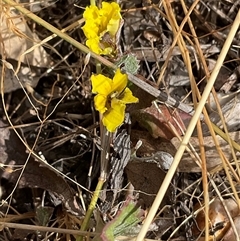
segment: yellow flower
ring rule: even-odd
[[[92,92],[98,94],[94,98],[95,107],[103,116],[102,120],[103,124],[109,132],[114,132],[118,126],[120,126],[124,120],[126,104],[134,103],[138,102],[138,98],[134,97],[130,89],[126,87],[127,85],[127,75],[120,72],[120,69],[118,69],[115,74],[114,78],[111,79],[101,74],[91,76],[92,86]]]
[[[86,44],[92,51],[98,54],[105,55],[110,55],[115,52],[116,44],[116,36],[120,27],[121,23],[121,19],[120,8],[118,4],[114,2],[110,3],[106,2],[102,2],[102,8],[99,9],[98,7],[92,5],[85,10],[83,16],[85,20],[85,24],[82,28],[85,35],[87,39]]]

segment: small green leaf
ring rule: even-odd
[[[101,237],[103,241],[114,241],[116,236],[123,235],[129,233],[130,229],[132,232],[139,222],[141,222],[143,215],[143,210],[137,207],[135,202],[129,199],[128,199],[122,208],[113,220],[108,223],[104,228],[102,232]]]
[[[118,67],[122,67],[122,69],[129,73],[134,74],[136,74],[140,66],[139,65],[139,60],[137,60],[136,56],[132,54],[127,54],[129,55],[126,55],[122,57],[121,58],[116,64]]]
[[[47,226],[50,220],[54,210],[54,208],[50,207],[42,206],[38,206],[36,210],[36,215],[38,222],[39,225],[43,226]]]

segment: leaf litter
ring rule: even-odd
[[[90,81],[90,77],[95,68],[93,58],[85,64],[85,54],[57,36],[41,47],[36,48],[30,53],[25,52],[41,40],[51,35],[49,31],[13,10],[7,4],[2,2],[3,11],[1,13],[4,31],[1,30],[1,59],[1,74],[4,79],[3,99],[0,111],[1,117],[0,147],[1,157],[1,196],[2,204],[0,208],[2,229],[1,240],[53,240],[58,237],[62,240],[75,240],[78,235],[70,230],[79,230],[99,175],[100,140],[98,117],[94,110]],[[166,240],[204,240],[206,235],[205,230],[204,202],[202,182],[202,175],[208,175],[209,211],[209,240],[236,240],[236,232],[239,232],[239,211],[237,207],[239,187],[239,136],[239,41],[238,32],[234,40],[214,85],[229,134],[216,136],[221,145],[217,149],[206,123],[201,119],[207,169],[208,173],[202,173],[202,160],[200,154],[199,138],[196,130],[184,155],[156,216],[148,231],[147,238]],[[131,121],[123,124],[113,138],[108,179],[105,183],[95,214],[91,219],[89,231],[93,233],[97,230],[94,240],[99,239],[101,234],[104,240],[118,240],[116,236],[121,235],[124,240],[130,240],[136,236],[144,221],[144,217],[135,220],[133,233],[127,232],[128,221],[121,214],[127,215],[128,209],[140,206],[146,215],[166,174],[191,118],[191,114],[185,113],[174,106],[165,105],[164,101],[151,104],[156,99],[144,90],[130,84],[129,86],[140,101],[137,105],[127,107]],[[182,52],[181,46],[176,45],[170,48],[174,38],[172,23],[162,1],[135,0],[126,2],[120,0],[124,22],[119,45],[123,56],[135,56],[139,67],[134,67],[136,76],[175,99],[191,107],[193,103],[191,81]],[[199,1],[190,16],[209,72],[211,73],[239,8],[240,1]],[[81,18],[85,7],[89,5],[88,1],[68,1],[30,3],[25,6],[59,29],[63,29]],[[194,77],[200,93],[204,90],[207,79],[202,57],[199,53],[188,24],[185,25],[181,34],[184,39]],[[212,94],[206,106],[211,121],[220,129],[225,129]],[[181,1],[169,1],[174,13],[174,17],[179,26],[185,17]],[[80,25],[67,32],[75,39],[84,44],[84,37]],[[45,232],[21,230],[19,224],[45,225]],[[64,228],[70,232],[63,235],[60,230],[48,234],[48,228]],[[227,165],[226,170],[218,153],[222,154]],[[22,61],[20,70],[15,77],[19,59]],[[192,1],[185,1],[183,5],[190,9]],[[114,231],[120,222],[121,232]],[[6,111],[10,118],[13,128],[6,117]],[[8,229],[8,222],[16,225]],[[15,131],[22,137],[23,143],[16,134]],[[121,67],[127,69],[124,65],[120,59]],[[21,50],[17,55],[14,49]],[[23,83],[24,91],[18,81]],[[219,216],[215,217],[216,208]],[[135,200],[132,204],[129,197]],[[229,139],[234,149],[229,145]],[[233,206],[237,211],[232,212]],[[8,62],[12,67],[8,68]]]

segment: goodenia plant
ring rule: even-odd
[[[83,15],[85,20],[85,24],[82,28],[87,39],[85,44],[94,52],[101,55],[106,55],[109,57],[117,57],[117,44],[121,27],[123,23],[122,17],[120,12],[121,10],[120,6],[114,2],[110,3],[106,2],[102,2],[102,7],[100,8],[94,5],[87,7]],[[137,98],[133,96],[131,90],[125,86],[127,86],[127,75],[121,73],[120,68],[115,72],[115,76],[111,79],[101,74],[91,76],[92,86],[92,92],[97,94],[94,98],[95,109],[102,114],[102,123],[109,132],[115,132],[117,128],[121,125],[124,119],[126,104],[139,102]],[[124,60],[130,59],[125,57],[123,61],[120,61],[120,65],[125,64]]]
[[[81,232],[87,229],[90,218],[94,209],[100,192],[107,176],[109,160],[109,151],[112,135],[123,122],[124,120],[126,104],[134,103],[138,102],[138,98],[134,97],[131,91],[127,86],[128,78],[126,74],[122,74],[120,69],[117,69],[112,79],[101,73],[100,68],[97,68],[98,75],[91,75],[92,89],[92,93],[96,94],[94,101],[95,108],[100,114],[100,126],[105,128],[100,128],[101,132],[101,167],[99,180],[81,227]],[[87,7],[83,15],[85,20],[85,24],[82,28],[87,39],[86,44],[92,52],[100,55],[104,55],[110,58],[115,59],[119,58],[117,46],[118,45],[119,35],[123,21],[120,13],[121,9],[119,5],[114,2],[110,3],[106,2],[102,2],[101,8],[98,8],[92,0],[91,6]],[[79,237],[76,241],[81,241],[83,237]],[[124,61],[120,61],[120,65],[125,64]]]

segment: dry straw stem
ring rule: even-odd
[[[205,205],[205,240],[207,241],[209,238],[209,227],[208,223],[209,211],[209,203],[208,184],[207,171],[206,162],[206,158],[204,144],[202,130],[200,121],[198,119],[197,124],[197,129],[199,142],[201,159],[202,161],[202,177],[204,201]],[[208,80],[209,74],[209,73],[205,59],[201,50],[199,42],[193,25],[190,16],[189,16],[188,20],[188,24],[190,28],[195,43],[195,47],[199,56],[205,71]],[[194,81],[192,82],[191,83],[191,87],[193,95],[194,104],[195,108],[197,104],[197,95],[200,100],[200,94],[195,81]],[[189,14],[188,13],[185,3],[183,0],[181,0],[181,2],[185,15]],[[207,117],[208,119],[207,113],[205,110],[204,114],[205,118]],[[208,128],[212,128],[211,124]],[[215,135],[214,138],[216,139]]]
[[[90,232],[92,233],[85,231],[85,232],[77,230],[65,229],[61,228],[43,227],[45,226],[29,225],[16,223],[0,222],[0,230],[2,230],[4,228],[12,228],[26,230],[46,232],[60,233],[64,234],[79,235],[95,236],[100,233],[98,233]]]
[[[180,35],[181,35],[182,30],[190,15],[196,6],[198,4],[199,0],[196,0],[192,5],[183,20],[176,35],[170,48],[165,62],[160,73],[157,83],[157,85],[159,85],[166,69],[170,58],[172,54],[174,48],[176,44],[179,40],[178,40]],[[165,10],[167,10],[166,2],[164,0],[163,3]],[[170,18],[169,21],[171,20]]]
[[[214,83],[222,65],[224,60],[231,45],[235,35],[238,29],[240,21],[240,10],[239,10],[226,40],[224,44],[213,71],[206,86],[201,99],[193,116],[188,127],[182,142],[181,145],[175,155],[174,160],[171,167],[167,173],[165,178],[161,186],[152,206],[150,210],[143,226],[139,234],[136,239],[136,241],[140,241],[144,240],[144,238],[148,230],[148,228],[154,218],[159,206],[161,203],[171,181],[177,168],[183,154],[189,141],[198,120],[210,93]]]
[[[186,44],[183,38],[182,34],[175,18],[173,10],[171,4],[167,1],[163,1],[163,5],[167,15],[176,40],[177,40],[178,45],[187,68],[190,80],[191,87],[194,106],[196,109],[197,103],[197,96],[200,96],[198,90],[194,76],[192,70],[191,62],[188,49],[187,50]],[[199,142],[201,159],[202,163],[202,175],[204,195],[205,204],[205,218],[206,228],[205,232],[206,232],[205,240],[208,240],[209,227],[208,226],[208,205],[209,201],[208,190],[207,169],[206,164],[206,158],[202,131],[200,119],[197,122],[197,130]],[[189,26],[193,26],[191,21],[190,14],[193,10],[195,5],[198,1],[195,1],[188,12],[184,2],[185,1],[181,1],[182,6],[184,10],[185,14],[184,22],[182,22],[181,27],[187,21]],[[190,27],[196,44],[197,41],[198,47],[199,45],[197,37],[193,27]],[[205,62],[205,59],[202,60]],[[188,40],[189,42],[189,37]]]

